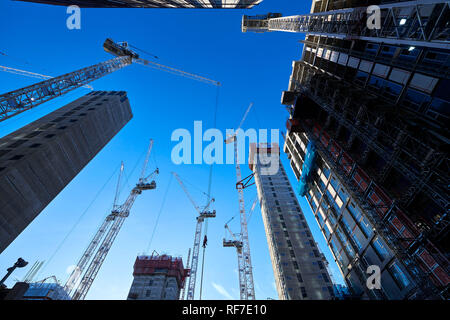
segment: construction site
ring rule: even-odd
[[[41,23],[30,29],[12,24],[18,34],[7,35],[0,49],[0,273],[0,300],[448,300],[450,276],[449,257],[449,229],[450,3],[442,0],[395,1],[391,0],[313,0],[309,2],[259,0],[237,1],[44,1],[22,0],[0,5],[0,11],[10,15],[29,15],[30,23]],[[81,7],[81,29],[73,30],[57,25],[55,16],[67,14],[60,8],[69,5]],[[62,42],[37,39],[39,32],[54,33]],[[28,46],[17,40],[22,34]],[[176,16],[176,25],[167,21]],[[38,8],[43,16],[33,16]],[[226,152],[226,162],[218,160]]]

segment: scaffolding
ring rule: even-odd
[[[395,106],[389,106],[386,101],[381,101],[375,94],[371,94],[358,88],[342,79],[334,79],[329,75],[303,61],[298,61],[298,67],[292,77],[290,90],[294,91],[299,90],[312,99],[338,123],[337,136],[342,128],[346,128],[351,134],[346,147],[350,148],[356,137],[362,138],[367,147],[362,154],[360,159],[363,164],[367,159],[368,152],[372,150],[387,163],[378,175],[377,181],[384,181],[392,168],[396,169],[411,181],[414,187],[406,192],[399,201],[404,206],[408,206],[419,192],[424,192],[442,209],[448,208],[449,202],[442,190],[446,190],[445,179],[437,179],[445,173],[435,171],[440,164],[448,161],[445,152],[437,150],[432,147],[431,141],[435,136],[427,133],[422,130],[419,136],[407,131],[408,121],[404,114],[387,113],[383,110],[396,110]],[[386,149],[387,145],[394,146],[393,152]],[[398,157],[400,153],[407,155],[408,159]],[[357,101],[357,109],[354,109],[353,101]],[[417,167],[421,168],[421,171],[417,172]],[[441,223],[447,223],[445,218]]]

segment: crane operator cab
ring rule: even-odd
[[[242,251],[243,244],[242,241],[234,240],[229,240],[223,239],[223,247],[235,247],[240,254]]]
[[[153,181],[150,183],[139,182],[136,186],[139,190],[143,191],[144,190],[151,190],[156,189],[156,183],[157,182]]]
[[[114,42],[112,39],[108,38],[109,39],[106,39],[103,45],[104,50],[109,53],[115,56],[128,56],[131,58],[136,59],[140,58],[138,54],[128,49],[128,47],[127,43],[119,44]]]
[[[203,218],[215,218],[216,216],[216,210],[211,210],[213,211],[205,211],[201,212],[200,216]]]
[[[265,15],[258,15],[252,16],[244,15],[242,19],[241,29],[243,33],[247,32],[248,31],[260,33],[269,31],[269,20],[273,18],[277,18],[282,17],[282,14],[278,13],[269,13]]]

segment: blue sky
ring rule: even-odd
[[[68,277],[67,268],[75,264],[98,227],[111,208],[120,161],[124,161],[128,182],[122,185],[121,202],[125,200],[140,171],[141,162],[150,138],[155,140],[150,168],[159,166],[161,173],[157,178],[158,190],[145,192],[137,200],[88,294],[86,299],[126,299],[132,280],[132,268],[136,255],[144,253],[148,245],[166,189],[168,194],[150,249],[186,258],[188,248],[192,246],[195,224],[195,211],[170,172],[174,171],[200,189],[207,191],[209,165],[173,165],[170,156],[174,144],[170,139],[172,132],[179,127],[192,131],[194,120],[202,120],[204,130],[213,126],[216,87],[136,65],[132,65],[91,83],[95,90],[126,90],[135,116],[0,256],[0,270],[4,271],[20,256],[31,262],[47,260],[36,280],[54,275],[64,283]],[[281,92],[287,88],[293,60],[300,59],[302,35],[288,33],[244,34],[240,31],[241,15],[274,12],[289,14],[310,12],[309,1],[267,0],[252,10],[216,10],[82,9],[81,30],[67,30],[65,8],[9,1],[0,1],[0,30],[2,41],[0,45],[0,65],[8,66],[54,76],[88,66],[111,58],[102,48],[103,39],[110,37],[117,41],[127,41],[137,47],[160,56],[159,62],[208,77],[222,82],[217,117],[217,129],[236,128],[249,102],[255,104],[243,127],[285,130],[287,113],[280,103]],[[217,218],[210,221],[208,228],[209,244],[206,253],[203,292],[203,299],[238,299],[237,257],[234,250],[222,247],[225,222],[238,212],[234,165],[218,165],[213,168],[212,195],[216,200]],[[261,215],[258,206],[248,225],[254,272],[257,299],[277,298],[271,264]],[[1,137],[89,92],[81,88],[0,124]],[[305,200],[299,199],[315,238],[328,259],[335,279],[341,283],[342,279]],[[1,93],[36,83],[36,79],[0,72]],[[247,208],[251,205],[257,193],[254,187],[246,190]],[[15,272],[6,283],[12,285],[15,279],[22,279],[28,267]],[[291,182],[295,185],[296,181],[283,152],[281,157]],[[195,188],[189,188],[200,204],[205,200]],[[236,232],[239,226],[237,217],[230,225]],[[250,173],[248,166],[243,166],[243,177]],[[138,169],[131,171],[139,160]]]

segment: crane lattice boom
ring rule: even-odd
[[[220,86],[219,82],[204,77],[140,58],[138,54],[129,49],[127,42],[122,45],[114,43],[111,39],[107,39],[104,44],[104,50],[116,56],[115,58],[75,71],[56,77],[48,79],[32,85],[0,95],[0,122],[12,117],[20,113],[33,108],[43,103],[65,94],[73,90],[86,85],[91,82],[131,64],[134,62],[187,78],[218,86]],[[46,76],[7,67],[1,67],[0,71],[13,72],[38,77],[45,78]]]
[[[72,297],[72,300],[83,300],[88,292],[117,236],[125,220],[129,215],[131,209],[137,197],[142,191],[155,189],[156,185],[155,180],[149,183],[147,179],[154,174],[159,174],[158,168],[146,178],[145,175],[149,157],[153,146],[153,141],[151,139],[141,175],[136,185],[131,191],[125,203],[119,206],[116,204],[119,188],[117,188],[112,212],[105,219],[103,223],[88,246],[68,280],[64,288],[68,294],[72,291],[79,278],[85,269],[86,270],[79,284]],[[123,165],[122,163],[118,184],[120,184],[120,180],[123,170]]]

